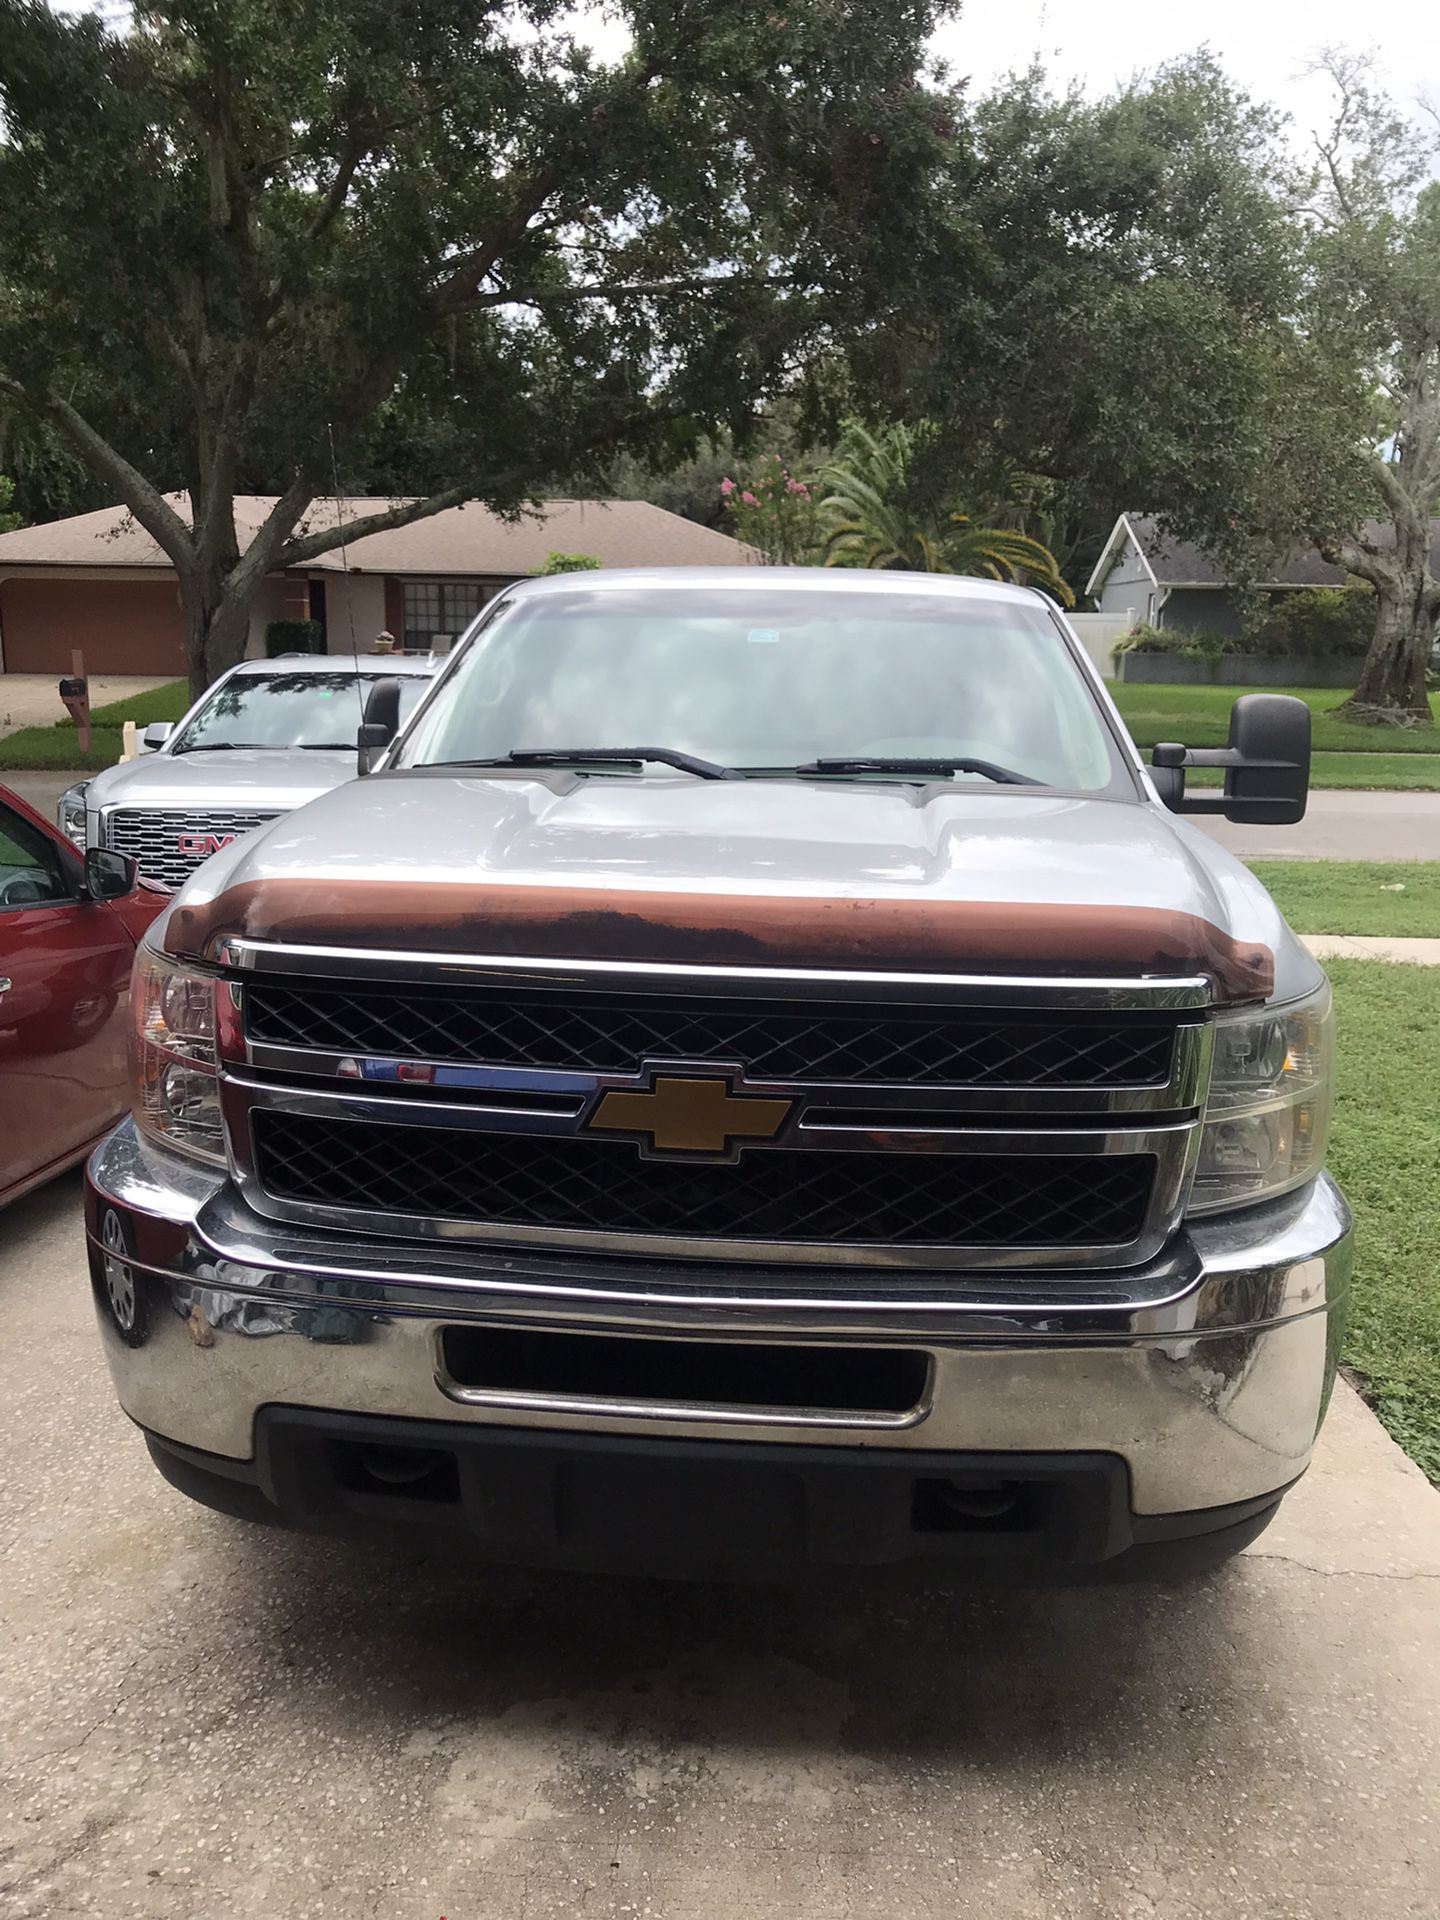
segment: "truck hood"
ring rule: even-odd
[[[106,769],[87,784],[86,803],[90,810],[117,805],[141,808],[204,808],[286,811],[302,805],[356,775],[355,749],[332,751],[231,749],[180,754],[155,753]]]
[[[568,773],[481,775],[414,769],[357,780],[214,857],[178,894],[164,937],[170,951],[205,956],[227,935],[316,946],[716,965],[796,965],[1082,974],[1207,974],[1219,999],[1250,999],[1273,992],[1277,946],[1291,939],[1267,895],[1239,863],[1153,803],[895,783],[701,782],[685,778],[587,778]]]

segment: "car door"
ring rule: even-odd
[[[123,922],[106,904],[80,898],[80,862],[40,823],[0,797],[0,1200],[76,1157],[120,1115],[126,1104],[125,1019],[134,946]]]

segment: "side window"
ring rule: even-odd
[[[0,802],[0,913],[75,898],[74,889],[64,870],[60,854],[42,833]]]

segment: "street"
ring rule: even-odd
[[[992,1593],[912,1578],[784,1591],[671,1586],[452,1570],[254,1529],[191,1506],[160,1480],[112,1397],[94,1327],[81,1247],[78,1176],[68,1176],[0,1217],[0,1386],[6,1407],[0,1499],[6,1570],[0,1706],[0,1909],[6,1920],[239,1915],[335,1916],[337,1920],[530,1920],[579,1913],[695,1920],[909,1916],[1318,1920],[1323,1916],[1433,1916],[1440,1908],[1440,1836],[1434,1788],[1440,1692],[1440,1502],[1346,1387],[1339,1390],[1317,1467],[1243,1562],[1194,1586]]]

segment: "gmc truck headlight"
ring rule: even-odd
[[[1216,1022],[1212,1075],[1190,1208],[1191,1212],[1209,1212],[1271,1199],[1306,1184],[1320,1173],[1324,1161],[1332,1092],[1333,1024],[1329,985],[1304,1002],[1220,1019]]]
[[[87,841],[86,796],[89,782],[82,782],[69,787],[58,799],[56,816],[57,826],[81,852],[85,851]]]
[[[216,976],[177,963],[142,944],[138,950],[132,986],[131,1067],[133,1113],[140,1129],[173,1149],[205,1161],[224,1163],[224,1143],[219,1101],[215,1038]]]

